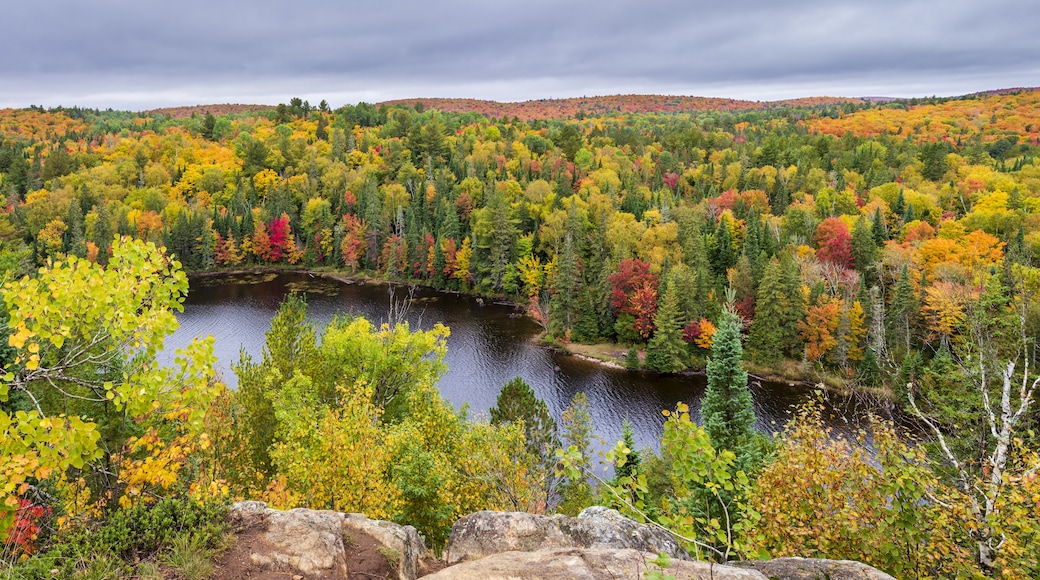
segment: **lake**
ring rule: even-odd
[[[551,351],[532,342],[541,327],[511,306],[461,295],[416,288],[407,315],[411,328],[430,328],[438,321],[451,328],[446,359],[448,369],[438,385],[443,396],[457,408],[468,406],[470,417],[487,416],[503,384],[517,375],[525,379],[557,419],[575,394],[584,390],[588,398],[596,436],[606,441],[595,446],[599,449],[610,448],[621,435],[621,422],[627,417],[633,425],[638,446],[658,448],[665,418],[660,411],[674,408],[679,400],[688,404],[696,418],[706,385],[705,377],[693,375],[672,376],[615,369]],[[377,323],[388,319],[390,297],[387,285],[357,283],[351,284],[307,274],[269,274],[192,278],[177,332],[166,340],[166,362],[172,359],[172,350],[186,345],[194,336],[214,335],[219,372],[231,387],[237,382],[231,367],[243,350],[259,361],[269,323],[284,296],[291,291],[305,293],[310,317],[320,329],[336,315],[361,315]],[[758,429],[766,433],[780,431],[795,407],[814,395],[814,389],[799,385],[751,380]],[[839,433],[856,431],[864,423],[867,410],[879,408],[877,403],[826,394],[825,423]],[[407,289],[398,285],[394,296],[399,300],[408,294]]]

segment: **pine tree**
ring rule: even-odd
[[[682,330],[684,322],[679,311],[677,299],[673,285],[669,284],[654,319],[656,331],[648,343],[646,351],[646,365],[648,369],[664,373],[677,373],[686,369],[688,357],[685,345],[682,339]]]
[[[740,459],[754,441],[753,425],[755,417],[751,395],[748,389],[748,374],[742,367],[742,349],[740,337],[740,321],[730,305],[724,310],[713,339],[710,358],[707,363],[707,388],[701,408],[702,419],[714,448],[732,450]]]
[[[490,409],[491,424],[505,424],[523,421],[527,449],[546,467],[550,464],[556,450],[560,445],[557,432],[557,424],[550,414],[546,403],[538,398],[528,383],[520,377],[515,377],[504,385],[496,401],[496,406]]]

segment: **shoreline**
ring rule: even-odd
[[[186,273],[188,280],[264,274],[297,274],[334,280],[347,285],[361,284],[372,285],[417,286],[434,291],[492,301],[497,305],[511,307],[524,312],[523,316],[530,317],[530,312],[521,304],[501,295],[484,295],[476,293],[442,289],[424,283],[395,281],[361,274],[348,274],[336,271],[295,267],[281,267],[273,265],[221,270],[203,270]],[[742,365],[751,380],[784,384],[789,386],[816,387],[820,386],[829,391],[847,394],[861,391],[839,377],[832,375],[823,375],[802,367],[802,363],[795,361],[785,361],[781,363],[788,372],[766,371],[762,366],[743,361]],[[623,352],[629,350],[625,346],[615,343],[602,343],[590,345],[571,343],[546,343],[544,330],[530,339],[532,343],[555,352],[607,368],[629,372],[654,372],[649,370],[630,371],[623,366]],[[689,376],[705,376],[705,369],[690,369],[677,374]]]

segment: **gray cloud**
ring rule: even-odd
[[[282,102],[293,96],[339,103],[425,96],[473,97],[506,100],[642,92],[771,99],[824,94],[912,96],[954,94],[1005,87],[1040,85],[1040,13],[1012,0],[879,0],[851,3],[822,0],[641,1],[447,0],[438,3],[391,0],[379,2],[186,0],[175,3],[115,0],[44,0],[5,7],[5,33],[0,36],[0,106],[75,105],[140,109],[160,106],[218,102]]]

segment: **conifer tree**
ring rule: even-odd
[[[754,438],[753,424],[755,417],[751,395],[748,389],[748,374],[742,367],[742,348],[740,338],[740,320],[730,304],[726,306],[713,338],[710,358],[707,363],[707,388],[701,408],[702,419],[714,448],[731,450],[740,458],[744,456]]]
[[[884,218],[882,215],[880,207],[878,207],[875,212],[871,227],[872,237],[876,247],[881,247],[888,238],[887,232],[886,231]]]
[[[563,248],[560,254],[558,267],[553,285],[553,293],[551,304],[550,334],[555,337],[562,337],[575,326],[579,312],[578,295],[581,283],[581,275],[579,257],[575,248],[575,241],[569,232],[565,237]]]
[[[908,267],[904,266],[900,273],[894,292],[894,296],[889,306],[887,325],[889,329],[891,342],[901,344],[902,348],[899,352],[904,355],[910,352],[912,333],[918,313],[918,300],[910,280]]]
[[[538,398],[528,383],[520,377],[515,377],[504,385],[496,401],[496,406],[490,409],[491,424],[496,425],[522,421],[528,450],[548,467],[555,450],[560,446],[557,430],[557,424],[550,414],[546,403]]]
[[[678,306],[678,302],[673,285],[669,284],[654,319],[656,330],[647,345],[646,364],[648,369],[664,373],[677,373],[686,369],[688,357],[685,345],[682,339],[682,329],[684,325]]]
[[[797,274],[792,271],[795,266],[786,259],[774,259],[767,265],[758,289],[755,318],[751,327],[748,347],[753,360],[763,363],[774,362],[788,356],[794,356],[799,349],[801,339],[797,329],[797,324],[804,316],[804,307],[802,303]]]
[[[732,236],[726,224],[725,220],[720,220],[715,233],[714,244],[711,255],[711,266],[716,276],[720,277],[724,277],[728,269],[736,263],[737,257],[736,253],[733,247]]]
[[[627,352],[624,361],[624,366],[627,370],[636,371],[641,368],[641,364],[637,348],[632,345]]]

